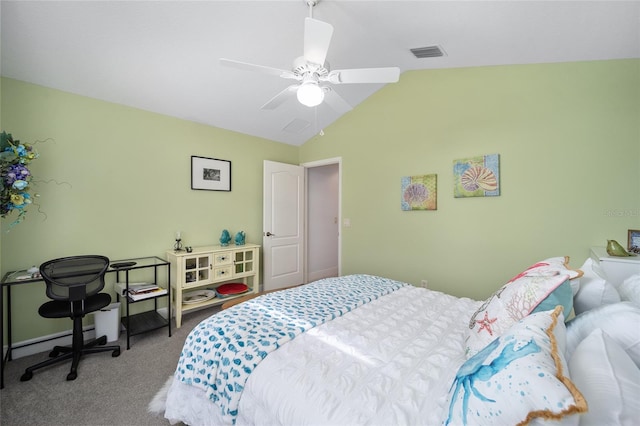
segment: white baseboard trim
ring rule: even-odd
[[[16,359],[51,350],[55,346],[66,346],[72,344],[72,329],[36,338],[13,343],[12,347],[12,359]],[[83,327],[84,337],[87,340],[91,339],[95,337],[95,329],[93,325]],[[3,353],[7,352],[7,347],[5,344]]]
[[[67,346],[72,344],[72,329],[48,335],[13,343],[12,354],[12,358],[16,359],[51,350],[55,346]],[[83,328],[85,341],[95,338],[95,325],[88,325]],[[168,307],[162,307],[157,310],[160,315],[166,319],[168,315]],[[122,324],[120,326],[121,331],[126,330]],[[4,345],[4,354],[7,350],[7,345]]]

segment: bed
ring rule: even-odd
[[[215,314],[194,328],[186,340],[174,375],[160,394],[160,407],[156,406],[172,424],[180,422],[190,425],[365,425],[556,424],[633,424],[640,416],[640,369],[640,308],[635,301],[622,301],[594,306],[567,322],[574,315],[573,301],[579,290],[582,271],[569,268],[567,258],[559,257],[537,262],[513,278],[485,301],[461,298],[377,276],[356,275],[320,280],[303,286],[260,296]]]

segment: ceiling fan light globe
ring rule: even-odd
[[[317,83],[313,82],[308,82],[300,85],[300,86],[297,90],[297,98],[300,103],[304,105],[309,107],[313,107],[318,105],[322,103],[324,99],[324,92],[321,87],[319,87]]]

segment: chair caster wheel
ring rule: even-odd
[[[66,380],[68,381],[72,381],[76,379],[77,377],[77,372],[73,371],[75,372],[70,372],[67,376]]]
[[[33,377],[33,373],[31,371],[27,371],[21,376],[20,381],[24,382],[27,381],[28,381]]]
[[[119,356],[121,352],[120,353],[120,349],[119,349],[112,351],[112,357],[117,357]]]

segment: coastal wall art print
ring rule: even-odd
[[[500,196],[499,160],[499,154],[491,154],[454,160],[453,164],[454,186],[454,198],[477,197]]]
[[[437,174],[427,174],[429,175],[407,176],[401,178],[401,209],[404,211],[419,210],[437,210]]]

